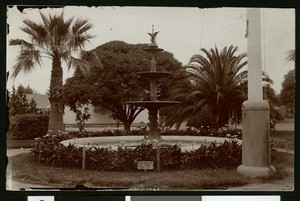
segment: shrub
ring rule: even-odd
[[[235,168],[242,163],[242,146],[234,140],[229,141],[225,141],[222,145],[217,145],[213,142],[208,146],[202,145],[199,149],[192,151],[188,151],[183,154],[182,161],[183,161],[182,165],[184,169],[190,169],[213,168],[224,168],[228,169]]]
[[[108,149],[110,148],[105,148],[101,147],[101,148],[96,147],[92,147],[86,150],[86,169],[98,170],[102,171],[109,170],[114,170],[114,167],[110,159],[114,156],[114,152],[110,150]]]
[[[10,120],[9,132],[9,136],[13,139],[18,139],[22,140],[29,139],[33,139],[39,137],[40,137],[46,134],[48,129],[49,116],[48,115],[36,114],[22,114],[14,116]]]
[[[187,125],[187,126],[191,126],[196,128],[200,128],[202,126],[207,127],[207,126],[211,127],[216,128],[218,127],[218,123],[216,119],[216,115],[212,114],[210,111],[206,110],[202,110],[188,120]]]
[[[181,167],[181,155],[182,157],[181,149],[177,144],[173,145],[174,146],[170,145],[164,144],[166,145],[162,145],[160,149],[161,163],[161,170],[173,170],[180,169]]]

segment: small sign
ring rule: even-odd
[[[147,171],[145,170],[150,170],[154,169],[154,164],[153,166],[154,162],[152,161],[138,161],[137,164],[137,169],[142,170],[140,169]]]

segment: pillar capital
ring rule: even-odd
[[[260,110],[267,110],[265,109],[269,110],[270,108],[269,102],[265,100],[247,100],[243,102],[242,107],[246,109],[250,109],[255,110],[255,109]]]

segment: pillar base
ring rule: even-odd
[[[275,167],[274,167],[271,165],[267,167],[263,167],[251,166],[240,165],[237,169],[237,172],[245,176],[245,177],[252,178],[265,177],[269,177],[275,174],[276,170]]]

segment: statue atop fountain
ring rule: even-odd
[[[157,46],[156,41],[156,37],[159,32],[154,32],[154,27],[152,24],[152,33],[147,33],[149,34],[151,38],[150,39],[151,42],[149,46]]]
[[[160,108],[175,105],[173,104],[178,104],[181,102],[175,101],[159,101],[157,98],[157,79],[163,78],[164,77],[169,76],[172,74],[169,72],[164,72],[156,71],[156,62],[155,58],[156,54],[163,51],[163,49],[159,48],[158,47],[156,43],[156,37],[159,32],[154,32],[154,27],[152,24],[152,33],[147,33],[151,36],[150,41],[151,42],[145,50],[145,51],[149,52],[151,56],[150,71],[145,71],[136,73],[142,78],[149,78],[150,80],[150,101],[128,101],[127,104],[129,104],[137,106],[144,107],[148,109],[149,119],[149,126],[150,132],[147,140],[161,140],[160,135],[159,137],[158,119],[158,112]]]

